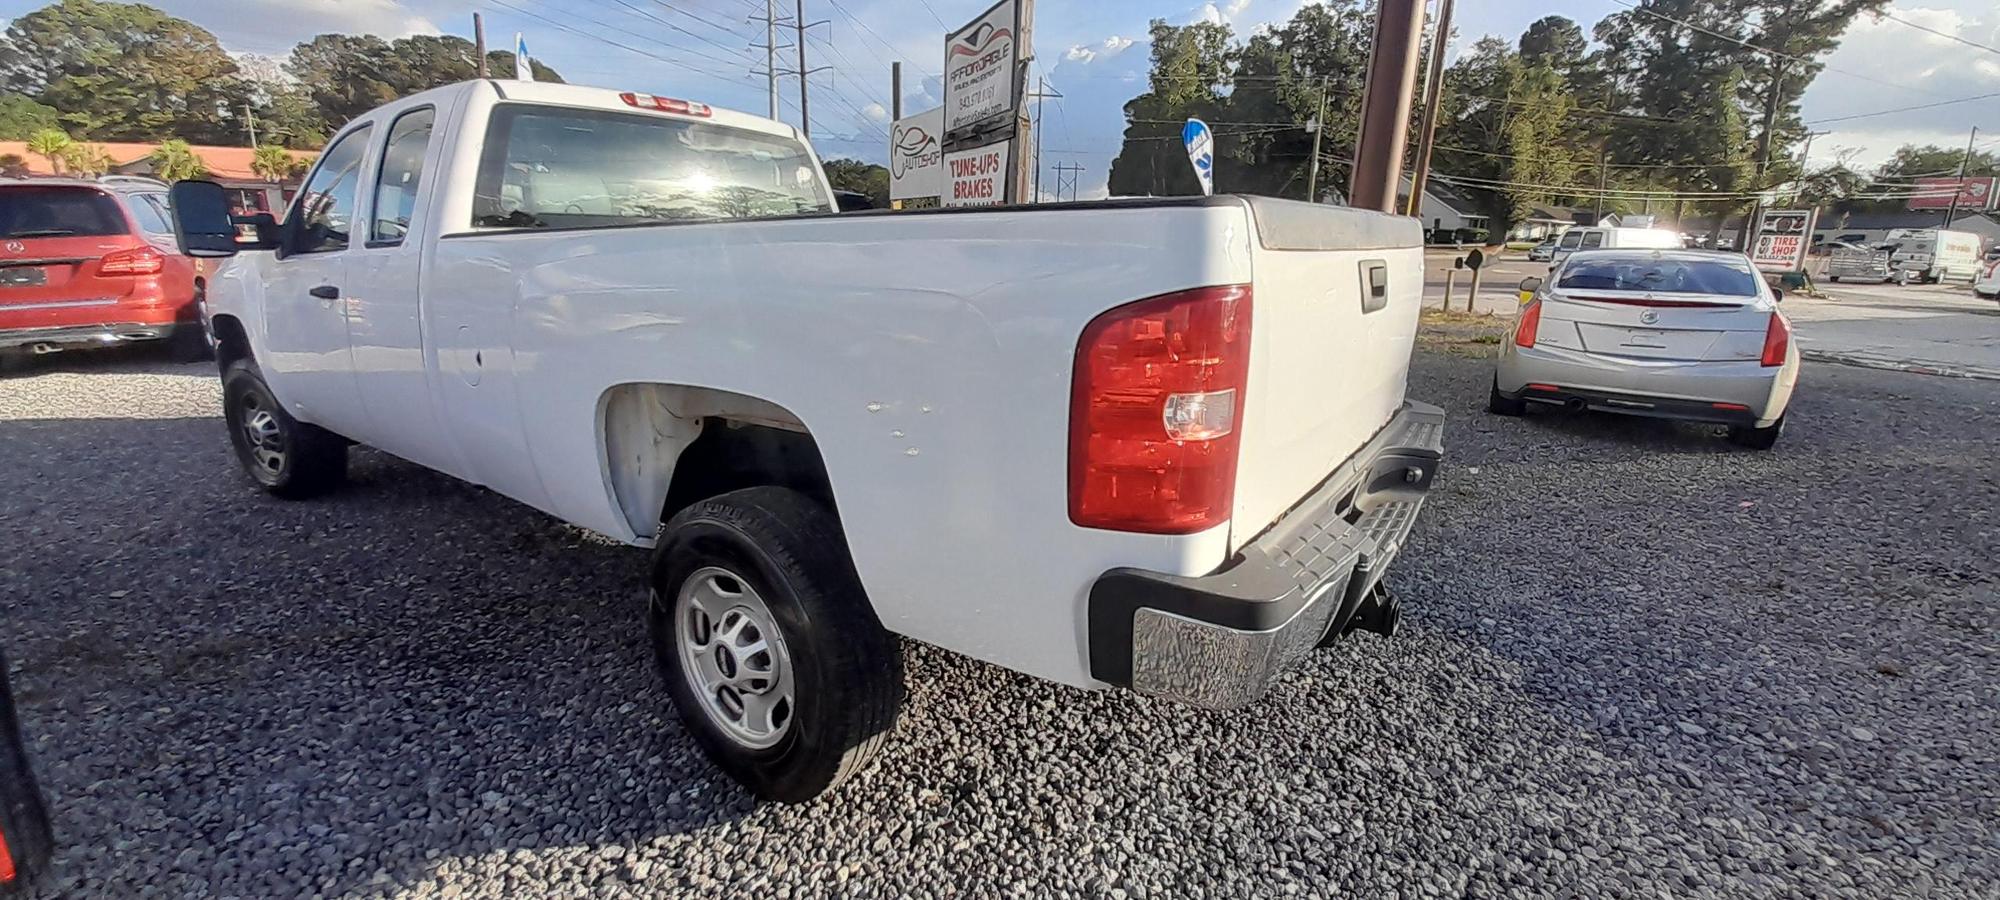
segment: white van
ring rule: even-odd
[[[1565,232],[1557,243],[1550,264],[1552,269],[1562,263],[1570,253],[1580,249],[1683,249],[1683,242],[1679,233],[1671,230],[1651,228],[1585,226],[1573,228]]]

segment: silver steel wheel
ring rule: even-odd
[[[721,567],[704,567],[690,574],[679,588],[673,608],[675,640],[683,675],[711,721],[732,739],[750,749],[765,749],[776,745],[788,731],[795,713],[793,666],[771,610],[745,579]]]
[[[282,426],[272,410],[264,409],[255,393],[244,393],[239,402],[241,408],[239,424],[245,436],[247,450],[257,465],[273,476],[282,470],[285,460]]]

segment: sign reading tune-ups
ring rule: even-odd
[[[1010,141],[1000,142],[944,155],[945,185],[941,205],[947,207],[987,206],[1005,204]]]

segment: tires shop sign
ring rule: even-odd
[[[941,206],[957,207],[999,205],[1006,202],[1008,161],[1011,142],[1004,141],[944,155],[945,187]]]
[[[1795,272],[1803,270],[1816,215],[1815,210],[1776,210],[1763,212],[1758,218],[1756,235],[1751,254],[1753,264],[1760,270],[1770,272]]]
[[[952,132],[1007,113],[1015,106],[1018,52],[1023,35],[1018,0],[1004,0],[966,26],[948,35],[944,73],[945,131]]]

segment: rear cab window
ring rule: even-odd
[[[10,186],[0,189],[0,238],[23,239],[50,237],[103,236],[130,234],[131,228],[118,201],[105,191],[90,187],[45,185],[41,186]]]
[[[1581,239],[1581,249],[1592,249],[1602,247],[1605,235],[1600,231],[1591,231],[1584,234]]]
[[[1754,297],[1758,295],[1758,277],[1747,265],[1723,260],[1656,259],[1649,256],[1587,255],[1572,257],[1562,271],[1556,287],[1565,290],[1602,290]]]
[[[514,103],[495,106],[487,132],[475,188],[472,226],[484,228],[591,228],[658,222],[753,218],[831,212],[819,172],[802,141],[716,124],[658,115]]]

